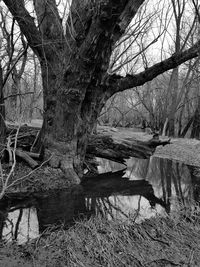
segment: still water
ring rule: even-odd
[[[200,201],[200,172],[198,168],[186,165],[166,159],[153,157],[145,160],[132,158],[127,161],[127,168],[123,165],[106,160],[98,159],[100,164],[99,169],[100,175],[93,177],[84,179],[81,185],[73,187],[67,190],[49,192],[41,194],[36,194],[30,198],[26,197],[19,200],[11,199],[4,203],[0,202],[0,238],[7,240],[16,240],[19,244],[38,236],[46,231],[50,228],[55,228],[61,225],[68,228],[76,220],[89,217],[94,214],[105,216],[109,219],[117,218],[123,220],[130,216],[137,222],[158,214],[164,215],[177,208],[178,203],[185,205]]]

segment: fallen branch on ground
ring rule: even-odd
[[[37,168],[39,165],[39,164],[34,160],[33,159],[29,154],[25,152],[20,149],[17,149],[16,152],[16,156],[20,157],[22,159],[33,169]]]

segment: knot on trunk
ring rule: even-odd
[[[74,88],[69,88],[71,89],[66,89],[61,92],[60,96],[62,99],[62,104],[64,100],[67,104],[71,106],[71,108],[75,108],[74,107],[75,104],[76,106],[80,104],[82,100],[82,96],[80,91],[78,90],[80,89]]]
[[[101,22],[105,22],[112,17],[112,3],[109,1],[102,1],[104,2],[100,2],[98,7],[97,14],[98,15],[99,15]]]

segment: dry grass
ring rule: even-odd
[[[130,219],[124,223],[117,221],[111,221],[98,217],[92,218],[88,220],[76,222],[74,226],[67,230],[62,229],[51,232],[46,236],[42,236],[33,243],[22,247],[12,245],[8,245],[1,249],[0,258],[0,266],[9,267],[21,266],[19,267],[32,266],[37,267],[44,266],[52,267],[69,266],[95,267],[106,266],[130,266],[147,267],[178,266],[189,267],[199,266],[200,258],[200,217],[190,211],[186,213],[191,217],[186,219],[182,212],[178,215],[177,211],[174,216],[163,218],[159,217],[147,220],[140,224],[136,224]]]

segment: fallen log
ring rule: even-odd
[[[117,162],[121,163],[125,163],[125,160],[131,157],[141,158],[142,159],[146,159],[153,155],[157,146],[169,144],[171,140],[164,141],[151,139],[146,141],[136,140],[135,137],[131,138],[130,137],[126,138],[117,138],[116,133],[114,138],[111,136],[102,134],[98,134],[90,136],[87,148],[87,155],[92,155],[98,157],[105,158]]]
[[[86,153],[87,158],[99,157],[121,163],[125,163],[125,160],[131,157],[146,159],[150,157],[154,153],[157,146],[163,145],[170,144],[170,139],[162,141],[160,140],[158,135],[156,135],[156,138],[150,136],[150,135],[144,137],[143,133],[135,133],[130,131],[113,129],[110,127],[102,127],[98,129],[98,134],[90,135]],[[18,148],[24,148],[31,147],[35,141],[35,139],[38,134],[40,128],[32,127],[27,125],[20,128],[19,135],[17,142]],[[38,159],[40,157],[39,153],[32,153],[26,151],[26,153],[29,157]],[[8,134],[15,135],[15,129],[16,128],[12,127]],[[25,162],[29,162],[25,159],[28,157],[24,157]]]
[[[40,160],[40,155],[41,154],[32,152],[26,151],[24,152],[32,158],[35,159]]]
[[[18,149],[15,151],[16,155],[17,156],[22,159],[33,169],[37,168],[39,165],[36,161],[31,158],[28,154],[20,149]]]

